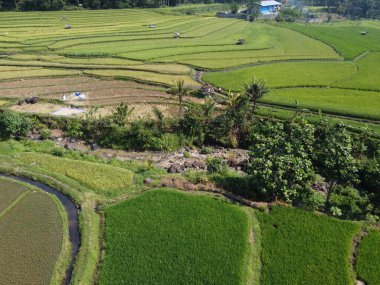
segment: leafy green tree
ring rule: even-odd
[[[232,14],[236,14],[238,12],[239,8],[239,4],[235,2],[232,2],[230,5],[231,12]]]
[[[353,150],[352,139],[345,125],[341,124],[330,124],[330,122],[326,120],[322,120],[318,125],[316,131],[315,151],[314,162],[318,170],[318,173],[322,175],[329,184],[326,201],[325,210],[328,211],[330,207],[330,200],[335,186],[339,184],[345,186],[349,186],[357,181],[357,176],[358,172],[357,163],[353,155]]]
[[[183,117],[182,116],[183,98],[189,94],[190,90],[189,88],[185,86],[184,81],[185,80],[179,80],[175,82],[175,86],[170,90],[173,94],[177,96],[179,101],[179,118]]]
[[[32,127],[32,123],[30,119],[21,114],[14,112],[10,110],[0,110],[0,134],[1,138],[6,139],[12,137],[23,137],[29,132]]]
[[[260,1],[254,0],[247,0],[246,7],[247,5],[247,20],[253,20],[257,18],[259,14]]]
[[[251,139],[252,145],[250,149],[249,168],[248,172],[252,175],[260,191],[272,200],[282,199],[286,201],[291,202],[305,196],[305,192],[309,192],[308,186],[314,178],[314,173],[309,151],[309,143],[313,142],[314,130],[312,126],[305,123],[302,125],[286,126],[282,123],[274,122],[264,122],[255,126]]]

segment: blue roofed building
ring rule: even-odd
[[[261,1],[260,4],[260,14],[266,15],[270,15],[277,14],[282,5],[280,2],[274,1]]]

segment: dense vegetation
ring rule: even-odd
[[[64,241],[64,214],[60,212],[58,202],[54,201],[50,196],[39,191],[34,191],[18,183],[0,177],[0,189],[1,205],[3,209],[0,209],[0,249],[1,253],[0,266],[0,284],[49,284],[52,280],[57,260],[62,250],[62,244]],[[61,280],[55,280],[59,284]],[[16,199],[15,193],[19,194]],[[4,205],[9,207],[4,209]]]
[[[269,213],[257,213],[261,225],[262,245],[262,260],[263,266],[261,276],[260,284],[350,284],[353,283],[349,260],[351,241],[356,232],[360,229],[360,226],[349,222],[344,222],[321,216],[308,212],[290,208],[275,206],[271,208]]]
[[[246,273],[243,266],[248,248],[249,231],[247,214],[243,210],[217,199],[191,194],[184,194],[167,190],[155,190],[108,208],[105,212],[106,217],[105,236],[106,252],[100,276],[100,284],[119,284],[127,282],[131,284],[242,284],[243,277]]]

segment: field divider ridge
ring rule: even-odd
[[[32,191],[29,190],[27,191],[26,191],[18,196],[7,208],[3,210],[4,211],[0,213],[0,219],[7,213],[11,210],[22,200]]]

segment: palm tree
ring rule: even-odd
[[[254,114],[257,103],[257,100],[261,98],[269,92],[269,90],[266,86],[264,81],[260,80],[256,80],[255,77],[250,84],[245,84],[244,89],[244,94],[249,98],[249,102],[252,103],[252,113]]]
[[[228,107],[234,112],[232,113],[236,113],[238,105],[239,105],[241,98],[241,94],[237,93],[232,93],[230,90],[228,93],[228,97],[227,101]]]
[[[211,96],[207,96],[205,99],[203,107],[203,111],[206,121],[210,118],[211,118],[213,111],[214,111],[216,102],[215,101]]]
[[[158,128],[162,131],[164,127],[164,113],[156,106],[154,106],[152,111],[156,118],[158,123]]]
[[[178,96],[179,102],[179,118],[183,117],[182,116],[182,109],[183,97],[187,96],[189,94],[190,90],[188,87],[185,87],[184,82],[184,80],[179,80],[175,82],[175,86],[171,89],[171,92],[177,96]]]
[[[126,122],[127,122],[128,118],[134,110],[134,108],[129,109],[128,105],[127,105],[123,102],[121,102],[114,110],[111,116],[113,120],[114,123],[120,126],[125,126]]]

